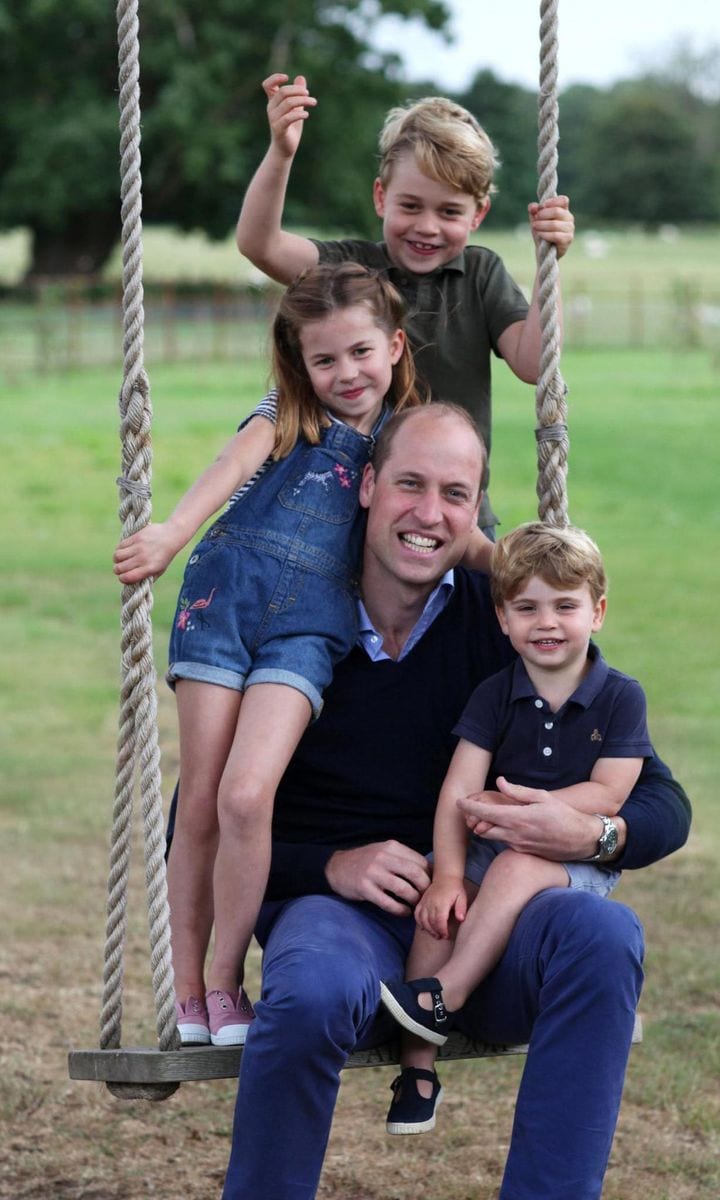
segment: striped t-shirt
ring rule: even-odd
[[[249,415],[239,425],[238,430],[243,429],[255,416],[261,416],[275,424],[277,416],[277,390],[273,389],[264,397]],[[261,465],[251,478],[232,494],[228,502],[226,510],[232,507],[240,498],[244,496],[273,463],[274,459],[270,455]]]

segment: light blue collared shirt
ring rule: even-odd
[[[404,659],[423,636],[437,617],[443,612],[454,590],[454,571],[452,567],[441,579],[429,596],[422,612],[411,632],[396,662]],[[374,627],[363,602],[358,599],[359,621],[358,641],[373,662],[378,662],[390,659],[389,655],[383,650],[383,638]]]

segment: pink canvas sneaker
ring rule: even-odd
[[[245,992],[241,989],[236,1002],[227,991],[214,990],[206,993],[206,999],[209,1021],[210,1039],[213,1045],[244,1045],[248,1030],[255,1016],[252,1006]]]
[[[198,1045],[210,1043],[210,1032],[207,1008],[204,1002],[193,996],[189,996],[184,1006],[176,1000],[176,1014],[178,1031],[183,1045]]]

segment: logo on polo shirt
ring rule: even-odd
[[[602,742],[602,735],[596,727],[591,734],[591,740],[595,742]]]

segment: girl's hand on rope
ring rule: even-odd
[[[159,577],[166,569],[185,542],[178,542],[178,536],[167,521],[167,523],[149,524],[141,530],[125,539],[119,544],[113,556],[114,572],[123,584],[137,583],[151,577]]]
[[[575,226],[574,218],[569,208],[569,198],[565,196],[556,196],[541,203],[531,203],[528,207],[532,235],[536,245],[542,239],[555,245],[557,250],[557,257],[560,258],[566,253],[573,241]]]
[[[305,78],[299,75],[290,84],[288,75],[276,73],[264,80],[262,86],[268,98],[267,111],[273,147],[284,157],[291,158],[295,155],[302,135],[303,123],[309,115],[308,108],[316,106],[317,100],[309,95]]]

